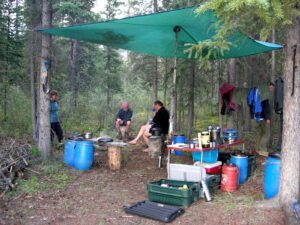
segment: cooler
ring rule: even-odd
[[[217,163],[202,163],[202,166],[205,170],[207,174],[221,174],[222,164],[222,162],[220,161],[215,162]],[[198,161],[194,163],[194,166],[201,166],[201,163]]]

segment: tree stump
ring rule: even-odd
[[[157,157],[160,152],[161,152],[162,144],[162,140],[161,136],[150,136],[149,139],[148,148],[148,152],[150,157],[153,158]]]
[[[119,170],[121,166],[121,147],[119,146],[115,146],[111,145],[109,146],[108,147],[108,163],[109,169],[115,171],[115,170]]]

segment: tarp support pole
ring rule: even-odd
[[[181,31],[181,27],[180,26],[176,26],[172,29],[175,33],[175,39],[174,58],[174,66],[172,84],[172,95],[171,102],[170,123],[169,134],[171,138],[173,136],[176,120],[175,122],[176,106],[176,101],[177,95],[176,91],[177,75],[177,60],[178,42],[179,32]]]

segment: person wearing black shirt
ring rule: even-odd
[[[152,121],[152,125],[150,129],[150,132],[152,128],[160,128],[163,135],[164,133],[164,135],[168,134],[169,126],[169,112],[168,112],[160,101],[156,101],[154,105],[155,111],[156,112],[154,117]]]
[[[161,101],[155,101],[154,103],[155,115],[151,123],[142,126],[136,138],[129,142],[129,144],[137,144],[137,141],[142,137],[146,144],[148,144],[148,137],[151,136],[151,129],[154,128],[160,128],[163,135],[164,133],[164,135],[168,134],[169,126],[169,112],[166,110]]]

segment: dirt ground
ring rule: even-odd
[[[148,182],[168,177],[167,176],[166,168],[160,169],[157,168],[157,161],[149,159],[148,154],[141,151],[143,147],[135,147],[126,151],[126,163],[123,164],[120,172],[112,172],[107,167],[106,152],[100,152],[100,154],[95,160],[96,162],[92,170],[85,172],[80,172],[68,167],[62,166],[60,171],[66,174],[71,178],[63,188],[44,189],[31,193],[10,193],[0,201],[0,224],[13,225],[25,224],[40,225],[47,224],[56,225],[105,225],[122,225],[143,224],[147,225],[154,224],[164,224],[159,222],[144,218],[127,214],[124,211],[124,206],[130,204],[147,199],[147,184]],[[278,210],[268,210],[256,209],[254,206],[256,202],[263,199],[263,167],[260,163],[264,161],[263,157],[258,159],[258,168],[255,173],[245,184],[241,186],[237,192],[231,194],[219,191],[213,195],[214,199],[212,202],[208,203],[202,199],[189,207],[184,214],[175,220],[172,224],[189,224],[218,225],[220,224],[237,225],[247,224],[252,225],[279,225],[284,224],[282,211]],[[48,175],[39,170],[39,165],[34,165],[30,168],[38,172],[39,181]],[[27,170],[27,179],[36,174]],[[62,152],[57,160],[62,162]]]

